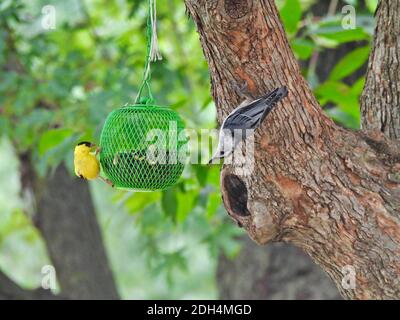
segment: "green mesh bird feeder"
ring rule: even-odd
[[[116,187],[146,191],[163,190],[175,184],[183,172],[184,164],[180,161],[179,156],[185,149],[186,142],[181,138],[184,125],[178,114],[169,108],[150,105],[131,105],[113,111],[106,120],[100,139],[101,150],[100,155],[100,161],[103,171]]]
[[[155,0],[149,0],[149,14],[147,28],[147,35],[148,41],[146,62],[143,82],[136,98],[135,104],[125,106],[110,113],[105,122],[100,139],[100,161],[103,172],[116,187],[132,189],[139,191],[148,191],[163,190],[175,184],[180,177],[184,169],[184,162],[181,156],[186,154],[186,146],[187,142],[184,138],[184,126],[183,122],[177,113],[169,108],[155,105],[150,88],[150,62],[162,59],[157,48],[156,23],[155,19],[156,7]],[[142,96],[144,88],[149,92],[147,97]]]

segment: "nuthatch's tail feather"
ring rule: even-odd
[[[239,107],[233,111],[224,121],[223,124],[222,129],[227,129],[231,130],[236,129],[256,129],[271,111],[276,104],[282,99],[287,96],[288,92],[287,87],[281,87],[268,94],[257,99],[249,104],[242,107]]]
[[[265,108],[261,117],[260,116],[259,124],[261,124],[277,103],[288,95],[288,91],[286,86],[279,88],[276,89],[272,92],[260,98],[260,103],[265,106]]]

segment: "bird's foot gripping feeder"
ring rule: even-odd
[[[116,187],[134,189],[140,191],[152,191],[165,189],[175,184],[181,175],[184,168],[183,157],[186,153],[186,141],[184,137],[184,125],[178,114],[169,108],[150,105],[131,105],[113,111],[108,117],[102,130],[100,141],[101,148],[100,161],[103,171]]]

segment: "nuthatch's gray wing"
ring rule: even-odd
[[[287,87],[281,87],[268,94],[261,97],[247,104],[239,106],[228,115],[221,126],[219,143],[218,148],[215,154],[212,158],[209,163],[218,158],[222,158],[230,154],[240,141],[246,138],[248,134],[248,130],[253,130],[259,127],[262,122],[280,100],[287,96],[288,92]],[[237,130],[242,130],[241,136],[233,133]]]
[[[281,87],[266,95],[261,97],[254,101],[246,105],[238,107],[227,116],[222,125],[222,129],[256,129],[262,122],[271,111],[276,104],[282,99],[287,96],[288,92],[287,87]]]

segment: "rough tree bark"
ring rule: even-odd
[[[319,267],[300,249],[290,244],[279,243],[263,247],[257,245],[244,236],[240,239],[242,246],[240,253],[235,259],[230,259],[221,254],[218,259],[217,274],[217,283],[220,299],[267,299],[305,299],[309,300],[318,299],[341,299],[339,293],[335,285]],[[341,58],[358,47],[365,46],[365,42],[350,42],[333,49],[327,49],[320,52],[315,52],[311,60],[299,62],[302,68],[310,68],[310,62],[316,63],[316,74],[320,82],[327,80],[332,70]],[[314,18],[323,17],[341,10],[346,3],[339,1],[336,7],[331,6],[336,0],[316,2],[310,9]],[[366,73],[367,63],[356,72],[346,78],[346,83],[352,84]]]
[[[395,0],[393,1],[381,1],[377,13],[377,25],[374,46],[370,58],[366,84],[361,100],[362,128],[370,130],[378,130],[383,132],[389,137],[393,139],[400,139],[400,33],[400,1]]]
[[[367,131],[353,132],[336,126],[322,111],[301,73],[286,37],[273,0],[185,0],[187,7],[197,27],[205,56],[209,64],[213,96],[216,103],[220,122],[240,102],[240,98],[232,88],[232,80],[238,83],[246,81],[250,92],[257,96],[285,84],[289,90],[289,97],[274,110],[255,135],[255,168],[250,175],[238,176],[241,171],[231,165],[225,165],[221,173],[221,189],[225,206],[230,216],[246,229],[251,238],[260,244],[276,241],[290,242],[302,248],[322,267],[335,282],[344,297],[357,299],[380,298],[400,298],[400,141],[391,140],[380,131]],[[356,279],[356,287],[347,291],[341,284],[345,265],[354,268]],[[387,2],[393,7],[385,12],[386,6],[379,5],[378,16],[397,10],[398,1]],[[400,106],[392,104],[393,111],[398,113]],[[394,51],[388,42],[385,50]],[[384,31],[377,27],[377,37]]]

